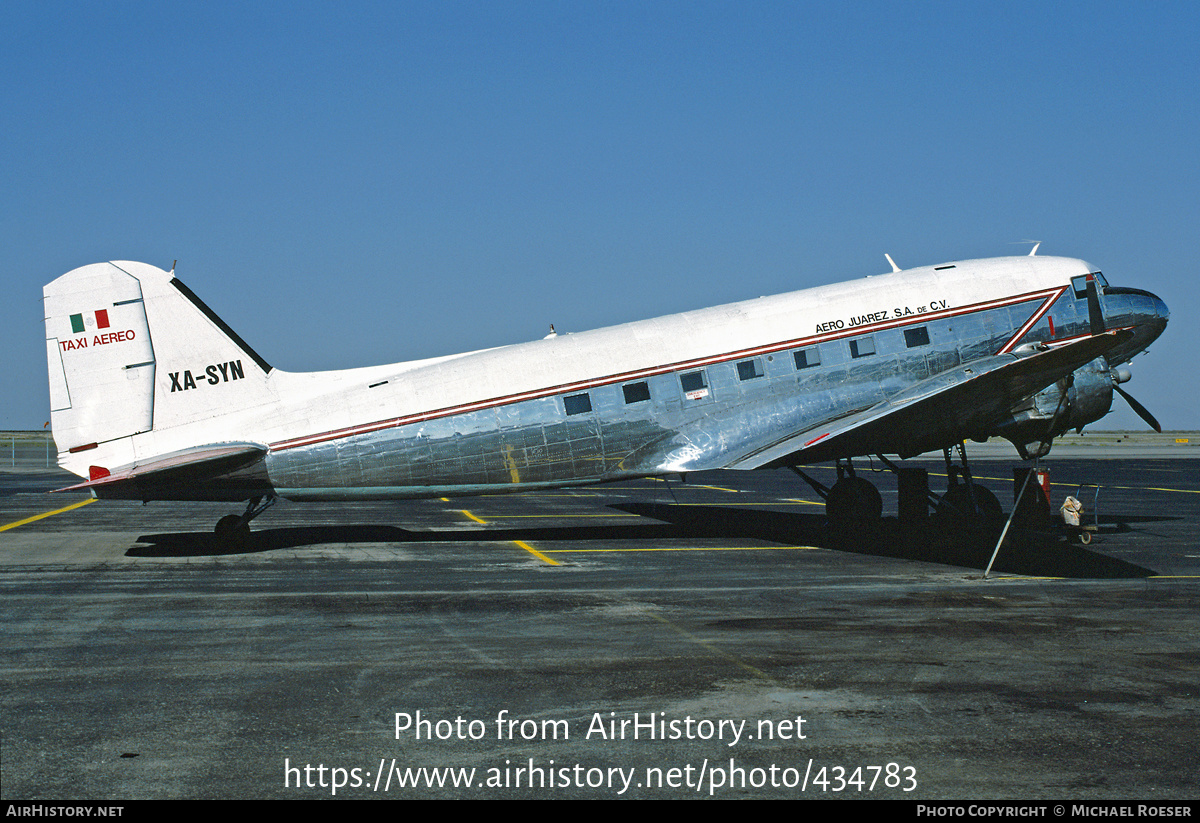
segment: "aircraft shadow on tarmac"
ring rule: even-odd
[[[385,543],[391,545],[470,542],[544,541],[571,542],[634,540],[653,541],[707,538],[758,540],[786,545],[805,545],[862,555],[936,563],[981,570],[986,568],[999,535],[999,528],[970,530],[941,528],[934,522],[918,528],[902,526],[896,519],[884,519],[877,529],[841,534],[830,529],[823,515],[714,506],[653,503],[625,503],[609,507],[656,521],[627,524],[417,531],[386,525],[337,525],[278,527],[252,532],[241,541],[227,542],[208,532],[143,535],[126,553],[129,557],[188,557],[254,554],[325,544]],[[1157,574],[1152,570],[1067,543],[1060,534],[1034,532],[1014,528],[1008,535],[992,570],[1011,574],[1073,578],[1139,578]],[[1130,529],[1123,523],[1102,529],[1101,534]]]
[[[132,547],[125,554],[131,557],[173,557],[248,554],[260,553],[325,544],[382,543],[396,545],[412,544],[502,542],[518,540],[588,541],[684,539],[698,535],[690,529],[666,523],[641,523],[628,525],[501,528],[418,531],[387,525],[335,525],[280,527],[252,531],[245,542],[226,543],[211,532],[193,532],[147,535],[138,538],[138,542],[149,545]]]
[[[695,534],[708,533],[757,539],[791,545],[799,543],[855,554],[943,564],[985,570],[1000,536],[1000,526],[971,529],[949,529],[932,518],[920,527],[906,526],[893,518],[884,518],[877,528],[843,532],[832,530],[823,515],[758,510],[749,518],[746,510],[712,506],[645,504],[625,504],[614,507],[679,525]],[[1033,531],[1015,528],[1009,530],[992,571],[1031,576],[1046,576],[1076,578],[1138,578],[1156,575],[1153,570],[1070,544],[1059,533]],[[1118,529],[1106,528],[1103,533],[1115,533]]]

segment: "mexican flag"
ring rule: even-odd
[[[96,328],[101,330],[110,326],[107,309],[101,309],[87,314],[90,318],[94,318]],[[70,316],[72,328],[72,333],[77,334],[86,331],[85,320],[85,314],[74,314]]]

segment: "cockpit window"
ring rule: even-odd
[[[1088,277],[1094,278],[1096,282],[1098,291],[1102,293],[1107,289],[1108,285],[1102,273],[1098,272],[1094,272],[1089,275],[1076,277],[1071,280],[1074,293],[1076,299],[1085,299],[1087,294],[1087,283]]]

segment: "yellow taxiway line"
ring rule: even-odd
[[[656,621],[672,630],[690,642],[705,649],[714,655],[728,661],[747,672],[766,681],[773,682],[771,677],[759,669],[748,664],[716,645],[698,637],[667,618],[648,610],[641,610],[645,616]]]
[[[561,565],[559,562],[552,559],[523,541],[515,540],[513,543],[530,554],[548,564],[556,566]],[[472,513],[468,510],[461,510],[462,514],[474,521],[483,525],[487,525],[487,521],[483,520]]]
[[[52,511],[47,512],[7,524],[0,527],[0,532],[6,531],[27,524],[62,513],[96,502],[96,498],[88,498],[65,507]]]
[[[561,565],[559,562],[554,560],[542,553],[523,541],[516,540],[518,541],[513,541],[517,546],[523,549],[539,559],[551,565]]]
[[[777,551],[800,550],[821,550],[820,547],[810,546],[741,546],[737,547],[667,547],[645,548],[621,548],[605,549],[599,548],[577,549],[564,549],[546,550],[549,554],[572,553],[624,553],[647,552],[692,552],[715,551]]]

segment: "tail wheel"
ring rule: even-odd
[[[250,535],[249,523],[241,516],[230,514],[219,519],[214,529],[214,534],[219,541],[235,545],[241,544],[248,540]]]

